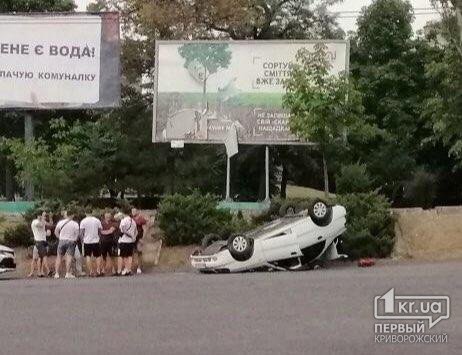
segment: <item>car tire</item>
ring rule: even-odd
[[[253,239],[241,234],[236,234],[229,237],[227,244],[229,252],[235,260],[240,261],[245,261],[251,258],[253,254]]]
[[[324,201],[320,199],[316,199],[311,205],[308,211],[311,219],[316,225],[321,226],[327,226],[331,222],[332,218],[332,207],[330,206]]]
[[[202,248],[204,248],[204,249],[211,245],[214,242],[222,240],[218,234],[217,234],[211,233],[213,234],[208,234],[203,237],[201,243]]]

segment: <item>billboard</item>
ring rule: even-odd
[[[83,13],[67,14],[38,14],[0,15],[0,108],[60,109],[71,108],[92,108],[113,107],[119,104],[120,96],[119,15],[114,13],[87,14]]]
[[[282,99],[285,92],[284,83],[290,75],[297,51],[303,47],[313,50],[317,41],[158,41],[156,45],[156,56],[153,129],[153,142],[167,142],[177,140],[182,140],[188,143],[223,143],[232,124],[237,128],[240,143],[249,144],[296,144],[301,142],[290,132],[288,124],[289,114],[282,106]],[[322,41],[327,47],[327,55],[332,66],[331,73],[335,75],[348,70],[349,60],[349,43],[345,41]]]

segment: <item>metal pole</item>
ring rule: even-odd
[[[271,201],[270,200],[270,188],[269,169],[269,148],[270,147],[266,146],[265,153],[265,181],[266,185],[265,194],[265,202]]]
[[[231,201],[230,192],[230,177],[231,169],[230,162],[230,158],[231,157],[227,156],[227,168],[226,185],[226,196],[225,200],[227,201]]]
[[[34,131],[33,118],[31,113],[27,112],[25,113],[24,124],[24,137],[26,144],[29,143],[33,142],[34,138]],[[28,178],[25,182],[25,199],[28,201],[32,201],[34,198],[34,187],[30,176],[28,176]]]

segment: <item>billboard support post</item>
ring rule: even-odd
[[[26,112],[24,118],[24,139],[26,144],[31,143],[33,142],[34,138],[34,128],[33,117],[31,113],[30,112]],[[24,186],[25,190],[25,196],[27,201],[32,201],[34,198],[34,188],[33,183],[31,179],[31,176],[28,176]]]
[[[269,202],[270,200],[270,184],[269,180],[270,176],[269,169],[269,146],[265,146],[265,202]]]
[[[227,156],[227,167],[226,184],[226,195],[225,200],[227,201],[231,201],[230,192],[230,177],[231,169],[230,162],[230,158],[231,157]]]

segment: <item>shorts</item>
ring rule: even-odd
[[[84,243],[84,255],[85,257],[89,257],[93,256],[97,258],[101,256],[101,251],[100,244],[98,243]]]
[[[119,243],[118,248],[118,256],[119,256],[124,258],[133,256],[134,246],[135,248],[135,243]]]
[[[101,249],[101,254],[103,258],[104,259],[106,259],[108,257],[114,257],[116,254],[116,248],[117,246],[115,242],[111,239],[107,240],[105,240],[101,241],[100,247]]]
[[[76,242],[75,241],[65,240],[60,240],[58,244],[57,253],[57,255],[62,256],[64,256],[66,254],[72,257],[74,257],[75,252]]]
[[[38,258],[42,259],[47,256],[48,252],[48,243],[45,241],[36,241],[35,243],[35,247],[37,250],[37,252]]]

